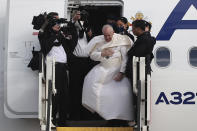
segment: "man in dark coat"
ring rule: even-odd
[[[48,57],[46,56],[55,58],[55,87],[57,91],[57,93],[56,94],[52,96],[52,121],[54,125],[59,126],[66,126],[66,121],[68,117],[69,111],[69,107],[68,92],[69,94],[68,87],[68,74],[67,76],[68,67],[67,63],[68,59],[68,53],[64,47],[62,46],[66,44],[67,44],[64,34],[60,31],[61,28],[59,24],[54,22],[53,24],[53,22],[49,24],[48,25],[44,32],[40,32],[38,37],[41,45],[41,50],[44,56],[46,57]]]
[[[132,69],[132,61],[133,56],[140,57],[145,57],[149,55],[150,55],[150,59],[154,58],[153,57],[152,51],[153,51],[154,46],[156,43],[156,39],[153,37],[151,35],[149,31],[145,31],[146,25],[147,27],[147,22],[143,20],[137,20],[132,23],[133,29],[132,28],[133,34],[137,36],[137,40],[135,41],[133,46],[132,47],[128,52],[128,60],[126,68],[126,72],[125,72],[127,77],[132,81],[133,72]]]
[[[80,120],[85,119],[83,114],[87,111],[85,109],[82,105],[82,91],[84,79],[87,74],[91,69],[93,66],[94,68],[94,63],[90,58],[84,57],[79,57],[73,54],[74,51],[78,44],[80,45],[79,39],[87,39],[88,34],[81,23],[80,22],[81,16],[80,11],[74,11],[73,14],[72,19],[68,24],[68,32],[71,37],[69,45],[69,49],[71,53],[71,57],[68,63],[69,63],[69,74],[70,82],[69,80],[70,106],[71,110],[70,115],[70,119],[73,120]]]
[[[126,67],[126,69],[125,73],[128,78],[130,81],[131,85],[133,85],[133,56],[140,57],[146,57],[146,72],[150,74],[151,70],[151,69],[150,65],[151,61],[154,57],[152,52],[155,44],[156,44],[156,40],[155,38],[151,36],[150,31],[151,27],[146,21],[142,20],[137,20],[132,23],[132,28],[133,34],[137,36],[137,40],[135,41],[133,46],[132,47],[128,52],[128,59]],[[137,102],[137,97],[134,93],[134,106],[136,106]],[[137,118],[136,119],[137,121]]]

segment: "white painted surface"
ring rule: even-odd
[[[7,108],[4,109],[4,105],[7,98],[4,92],[4,78],[5,78],[3,72],[6,73],[4,66],[5,62],[3,60],[3,54],[5,53],[3,49],[8,45],[8,47],[10,46],[9,50],[14,51],[20,51],[20,56],[29,56],[24,58],[31,58],[31,52],[27,52],[31,50],[31,48],[27,48],[25,51],[24,41],[33,41],[35,45],[39,43],[38,42],[36,36],[32,36],[33,31],[31,23],[33,16],[46,11],[55,11],[60,12],[60,16],[63,16],[64,1],[62,0],[55,1],[49,0],[45,0],[41,1],[37,0],[32,1],[16,0],[0,0],[0,131],[39,131],[40,129],[39,123],[38,119],[11,119],[14,118],[23,118],[28,117],[35,118],[38,116],[36,115],[25,116],[21,115],[21,116],[16,115],[12,112],[8,112]],[[23,59],[23,62],[18,62],[20,68],[23,68],[27,71],[23,71],[23,74],[29,73],[28,77],[31,77],[31,78],[27,79],[24,78],[28,78],[18,74],[21,74],[17,72],[16,82],[11,81],[9,84],[8,97],[9,95],[8,101],[11,106],[14,110],[23,114],[22,112],[37,112],[38,100],[37,102],[38,97],[37,90],[38,86],[36,86],[38,82],[36,80],[36,73],[31,72],[31,70],[25,67],[28,62]],[[11,16],[7,15],[7,2],[10,2],[11,6],[10,15]],[[9,71],[14,73],[14,71],[10,71],[10,67],[15,70],[17,63],[10,64]],[[10,33],[7,37],[6,27],[9,23],[9,29]],[[7,16],[9,16],[11,21],[7,22]],[[23,80],[24,85],[21,86],[21,81],[19,80]],[[6,37],[10,40],[7,42]],[[28,84],[33,83],[32,86]],[[8,118],[7,116],[11,117],[13,118]],[[25,53],[30,53],[26,55]],[[32,81],[29,80],[31,79],[32,77]]]
[[[197,74],[197,70],[189,65],[188,58],[188,53],[190,48],[197,45],[197,41],[196,37],[197,31],[196,29],[192,30],[176,30],[172,37],[169,41],[157,41],[155,52],[158,47],[163,46],[169,48],[171,52],[172,57],[170,67],[162,69],[155,65],[154,60],[152,64],[153,69],[152,80],[152,105],[151,124],[150,131],[196,131],[197,111],[197,105],[182,105],[184,104],[176,105],[171,104],[169,105],[163,104],[155,105],[160,93],[164,91],[169,101],[173,100],[173,96],[169,95],[174,91],[184,93],[189,91],[195,93],[197,92],[197,80],[196,82]],[[135,15],[137,11],[141,11],[145,17],[148,16],[153,25],[152,33],[155,37],[157,35],[172,11],[176,6],[179,0],[125,0],[125,8],[125,15],[128,18]],[[191,6],[186,15],[184,19],[191,20],[195,20],[197,19],[196,15],[197,11],[195,7]],[[192,100],[196,102],[196,97]],[[183,100],[187,97],[182,96]]]
[[[39,50],[39,43],[37,37],[32,35],[35,30],[31,29],[34,27],[31,24],[33,16],[46,11],[49,12],[53,11],[58,12],[60,17],[64,17],[64,0],[58,0],[57,1],[51,0],[41,0],[43,1],[37,0],[30,1],[22,0],[9,0],[9,10],[8,14],[9,18],[8,23],[8,35],[6,47],[6,53],[7,58],[4,64],[7,64],[5,70],[5,95],[6,95],[4,100],[5,104],[5,113],[8,117],[13,118],[26,118],[31,117],[37,118],[38,106],[38,72],[36,71],[33,72],[30,68],[26,68],[32,56],[31,51],[34,45],[35,50]]]
[[[191,67],[188,62],[188,52],[191,47],[196,45],[196,38],[197,30],[177,30],[174,34],[170,41],[158,42],[155,49],[160,46],[168,47],[172,53],[172,60],[171,65],[165,69],[158,68],[153,62],[153,68],[154,72],[152,78],[152,98],[151,131],[196,131],[195,127],[197,119],[197,109],[196,105],[164,105],[166,104],[155,105],[156,100],[160,92],[165,92],[168,98],[173,99],[169,94],[174,91],[184,92],[188,91],[197,92],[196,84],[197,70]],[[3,106],[4,102],[3,83],[3,51],[4,44],[6,45],[10,43],[15,46],[10,48],[10,51],[14,51],[18,49],[23,51],[24,47],[24,41],[29,40],[33,41],[37,44],[36,37],[31,36],[32,32],[31,20],[33,15],[36,15],[42,11],[48,10],[53,11],[57,5],[53,4],[54,0],[36,0],[32,1],[18,0],[10,0],[13,10],[12,15],[14,14],[18,15],[17,10],[21,13],[19,16],[14,16],[12,19],[10,28],[11,34],[9,37],[9,43],[7,43],[5,38],[6,34],[5,30],[6,24],[5,18],[6,10],[6,4],[7,0],[0,0],[0,74],[0,131],[39,131],[39,122],[35,119],[8,119],[4,114]],[[149,17],[149,19],[153,24],[153,29],[152,34],[156,36],[179,0],[148,0],[125,0],[125,16],[128,18],[135,15],[136,11],[142,11],[144,15]],[[35,83],[27,89],[21,90],[29,92],[28,94],[20,92],[12,85],[9,86],[9,92],[8,96],[15,96],[8,99],[8,102],[15,111],[36,112],[37,108],[37,90],[35,74],[34,75],[30,74],[34,80]],[[196,19],[194,15],[196,10],[191,8],[184,19]],[[25,117],[23,116],[17,116],[12,113],[7,113],[11,117]],[[63,16],[62,8],[58,8],[57,11]],[[32,72],[28,69],[24,69],[29,73]],[[16,99],[15,93],[20,97]],[[27,106],[30,102],[34,105]],[[36,5],[34,4],[40,1],[40,4]],[[24,56],[25,52],[19,52]],[[29,93],[32,98],[33,99],[28,98]],[[25,67],[26,62],[21,66]],[[21,95],[25,96],[22,99]],[[20,20],[19,17],[23,17]],[[14,84],[13,82],[8,84]],[[30,94],[32,90],[33,94]],[[22,22],[21,25],[18,23]],[[23,101],[23,104],[20,102]]]
[[[6,4],[7,0],[0,0],[0,131],[39,131],[39,121],[35,119],[10,119],[5,116],[4,113],[3,105],[4,105],[4,97],[3,80],[3,45],[5,41],[4,37],[5,35],[4,29],[5,25],[6,8]]]

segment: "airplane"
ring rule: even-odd
[[[120,0],[42,0],[44,1],[36,0],[32,1],[20,0],[0,0],[0,87],[0,131],[38,131],[42,129],[40,121],[41,106],[39,93],[41,84],[39,82],[40,76],[39,72],[30,70],[27,66],[32,56],[31,52],[34,46],[36,51],[40,49],[35,29],[34,31],[31,24],[32,17],[41,13],[54,11],[59,13],[60,17],[70,19],[72,10],[79,8],[85,8],[91,15],[90,21],[95,24],[94,28],[99,28],[105,18],[104,12],[113,13],[119,16],[124,16],[128,18],[129,22],[132,22],[131,17],[136,15],[136,13],[140,13],[144,19],[148,19],[152,24],[152,29],[151,34],[156,37],[157,43],[153,52],[155,56],[151,66],[153,71],[150,78],[148,91],[149,95],[147,101],[149,101],[147,106],[146,117],[141,120],[148,119],[144,127],[137,128],[138,131],[183,131],[187,130],[192,131],[196,131],[197,111],[196,99],[197,95],[196,83],[197,73],[197,47],[196,43],[197,25],[197,1],[193,0]],[[133,131],[132,127],[125,130]],[[123,131],[122,127],[116,131]],[[112,129],[108,128],[106,131]]]

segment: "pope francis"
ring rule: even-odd
[[[92,112],[96,112],[102,117],[106,120],[111,120],[115,119],[120,120],[132,121],[134,118],[133,112],[132,93],[131,87],[128,79],[124,75],[125,68],[127,60],[127,51],[129,50],[133,43],[127,36],[116,34],[113,29],[110,25],[104,25],[102,30],[104,35],[100,36],[100,41],[95,41],[94,47],[91,50],[89,54],[91,59],[101,62],[96,66],[89,72],[85,78],[83,87],[82,102],[83,106]]]

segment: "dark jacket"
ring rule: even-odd
[[[62,34],[61,32],[45,31],[47,32],[39,32],[38,38],[40,43],[41,49],[41,51],[46,58],[47,55],[51,50],[53,46],[58,46],[62,45],[67,55],[67,56],[69,60],[69,53],[70,55],[69,51],[70,53],[68,46],[69,41],[65,39],[65,38]],[[56,38],[58,41],[59,42],[55,42]]]
[[[128,59],[126,67],[126,69],[125,73],[128,78],[132,80],[133,72],[132,68],[133,56],[140,57],[145,57],[149,56],[149,61],[151,61],[153,57],[152,51],[153,51],[154,46],[156,43],[156,39],[154,37],[153,38],[149,32],[146,32],[144,33],[140,36],[138,36],[136,41],[135,41],[133,46],[132,47],[128,52]],[[150,62],[149,63],[150,65]]]
[[[77,28],[76,30],[75,23],[71,23],[73,22],[71,20],[68,24],[67,28],[68,34],[69,35],[73,36],[72,37],[71,41],[70,39],[69,48],[71,52],[73,52],[75,48],[78,43],[78,37],[79,39]]]
[[[60,46],[63,42],[63,36],[58,33],[52,32],[45,32],[43,33],[39,32],[38,38],[40,42],[41,50],[45,57],[48,53],[49,53],[53,46]],[[57,39],[59,42],[53,42]]]

